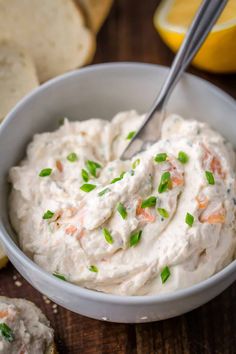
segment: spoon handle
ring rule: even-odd
[[[122,159],[128,159],[138,152],[142,150],[147,142],[152,142],[156,141],[160,138],[162,125],[164,117],[163,110],[169,97],[187,66],[188,66],[199,49],[205,40],[210,31],[223,10],[228,0],[204,0],[198,10],[182,44],[173,62],[167,77],[157,97],[152,105],[150,110],[147,114],[144,122],[121,156]]]

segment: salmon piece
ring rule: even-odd
[[[223,172],[222,167],[220,160],[216,157],[214,156],[211,161],[211,162],[210,166],[213,173],[217,173],[223,180],[225,177],[225,172]]]
[[[172,186],[172,187],[181,186],[183,185],[184,181],[183,177],[182,176],[182,175],[176,173],[176,174],[171,176]]]
[[[81,240],[85,235],[85,230],[81,230],[78,234],[76,238],[78,239],[76,240]]]
[[[71,235],[72,235],[77,231],[77,227],[73,226],[75,225],[71,225],[65,229],[66,234]]]
[[[198,204],[198,208],[200,209],[204,209],[208,206],[209,200],[207,197],[203,196],[198,196],[195,198]]]
[[[205,223],[214,224],[218,223],[223,224],[225,221],[225,216],[224,209],[222,209],[219,211],[214,213],[207,216],[202,215],[201,217],[200,215],[200,222]]]
[[[62,214],[62,210],[59,210],[55,212],[51,220],[52,221],[54,222],[59,220],[61,218]]]
[[[8,317],[9,314],[8,310],[3,310],[1,311],[0,312],[0,318],[3,318]]]
[[[141,208],[142,200],[140,199],[139,198],[138,203],[136,210],[136,214],[137,216],[141,216],[144,221],[147,222],[154,222],[156,218],[155,217],[155,216],[150,213],[143,208]]]
[[[168,170],[171,174],[171,184],[170,189],[177,186],[182,186],[184,183],[184,179],[182,173],[179,172],[171,159],[169,159],[170,168]]]
[[[217,157],[210,152],[205,145],[203,145],[204,151],[205,151],[202,162],[203,166],[206,170],[209,169],[215,174],[216,174],[223,179],[225,178],[225,172],[223,171],[221,163],[218,157]]]
[[[56,162],[56,166],[58,170],[58,171],[62,173],[63,171],[63,166],[60,160],[57,160]]]

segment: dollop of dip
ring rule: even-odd
[[[163,124],[162,138],[130,161],[121,161],[119,157],[131,138],[143,121],[144,116],[139,116],[134,110],[117,114],[111,122],[98,119],[76,122],[65,120],[64,125],[54,132],[35,135],[27,150],[27,156],[18,167],[13,167],[10,172],[10,180],[13,186],[10,198],[10,218],[19,238],[22,250],[44,269],[60,278],[90,289],[121,295],[143,295],[158,294],[188,287],[210,277],[228,264],[233,260],[236,242],[235,231],[235,209],[236,199],[235,176],[235,155],[232,148],[221,135],[210,129],[206,124],[191,120],[186,120],[176,115],[170,115]]]
[[[40,354],[44,353],[46,354],[53,342],[53,331],[50,327],[49,322],[40,310],[32,303],[23,299],[15,299],[3,297],[0,297],[0,353],[9,354],[17,353],[32,354]]]

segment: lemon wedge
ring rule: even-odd
[[[2,268],[7,264],[8,260],[7,256],[5,254],[1,245],[0,243],[0,269]]]
[[[217,22],[208,36],[205,42],[193,60],[192,64],[201,69],[216,73],[225,73],[236,72],[236,0],[230,0]],[[202,0],[193,0],[189,1],[183,0],[164,0],[157,9],[154,15],[154,24],[157,30],[164,41],[175,53],[178,50],[190,24]]]

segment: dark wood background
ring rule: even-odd
[[[118,354],[191,353],[213,353],[236,354],[236,283],[211,302],[183,316],[159,322],[135,325],[107,323],[83,317],[59,307],[58,312],[54,314],[53,303],[47,304],[40,293],[33,289],[27,282],[23,280],[10,264],[0,272],[0,294],[13,297],[22,297],[34,301],[42,310],[46,314],[55,330],[57,347],[61,354]],[[94,63],[113,61],[139,61],[170,66],[174,55],[162,42],[154,29],[152,22],[153,13],[159,1],[152,0],[116,0],[109,17],[98,36],[98,47]],[[189,71],[210,81],[223,89],[236,98],[236,75],[211,75],[190,67]]]

